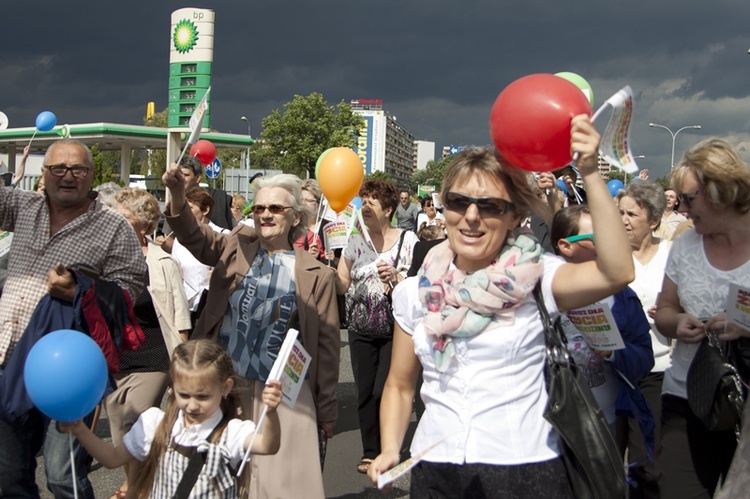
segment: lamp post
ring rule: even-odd
[[[250,148],[249,145],[245,153],[245,168],[247,173],[246,178],[249,179],[250,175]],[[247,117],[243,116],[239,119],[247,124],[247,135],[251,138],[251,125]],[[249,196],[249,188],[250,182],[248,181],[245,185],[245,198],[247,199]]]
[[[670,171],[673,169],[674,165],[675,141],[677,134],[681,131],[685,129],[701,129],[701,125],[691,125],[685,126],[672,133],[671,129],[664,125],[655,123],[649,123],[649,127],[657,127],[662,128],[668,131],[672,138],[672,147],[671,156]]]

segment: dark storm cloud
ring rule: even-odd
[[[699,123],[704,127],[699,133],[679,135],[677,151],[707,135],[721,135],[737,141],[749,141],[750,90],[750,36],[746,27],[750,3],[735,1],[592,2],[580,0],[560,1],[432,0],[357,2],[338,0],[321,2],[217,1],[200,5],[172,1],[138,0],[118,3],[75,0],[64,2],[7,0],[2,3],[4,28],[0,33],[0,109],[10,116],[11,126],[31,126],[38,111],[53,109],[61,122],[141,122],[147,101],[155,101],[158,110],[166,107],[170,12],[188,6],[213,8],[216,14],[212,109],[212,126],[222,131],[247,132],[242,116],[249,117],[253,135],[259,135],[261,119],[296,95],[320,91],[331,104],[354,98],[381,98],[389,111],[418,138],[435,141],[438,150],[446,144],[484,144],[490,141],[486,125],[490,108],[499,91],[514,80],[529,73],[571,71],[585,76],[594,87],[598,105],[625,84],[631,84],[638,95],[633,130],[634,153],[648,156],[639,163],[663,175],[668,167],[671,141],[666,131],[647,127],[652,120],[677,129],[684,124]]]

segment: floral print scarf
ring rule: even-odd
[[[531,293],[542,273],[543,265],[541,258],[543,250],[529,229],[520,228],[510,233],[497,259],[487,268],[468,274],[450,266],[455,254],[447,241],[436,246],[428,253],[419,275],[419,297],[424,314],[423,324],[427,335],[433,338],[433,354],[437,370],[442,373],[447,370],[455,354],[452,337],[471,337],[484,331],[493,321],[502,325],[513,324],[516,307]]]

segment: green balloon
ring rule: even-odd
[[[576,85],[587,97],[593,108],[594,105],[594,95],[593,90],[591,86],[584,78],[577,74],[570,72],[561,72],[554,75],[567,80]]]
[[[319,157],[316,163],[315,172],[315,179],[318,180],[319,174],[319,170],[321,163],[326,154],[335,148],[330,148],[326,150],[319,156]]]

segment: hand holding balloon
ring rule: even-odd
[[[186,205],[185,190],[185,186],[184,177],[181,170],[176,163],[172,163],[162,176],[162,181],[164,185],[170,191],[170,210],[172,215],[180,214]]]
[[[576,165],[582,175],[594,171],[598,172],[598,149],[601,137],[596,130],[588,114],[582,114],[572,118],[570,129],[570,152],[574,155],[578,155]]]

